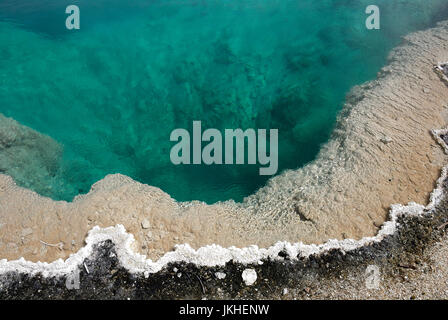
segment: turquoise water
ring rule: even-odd
[[[79,193],[87,193],[92,184],[110,173],[122,173],[142,182],[159,187],[178,200],[202,200],[210,203],[221,200],[234,199],[239,201],[263,185],[269,177],[258,175],[259,165],[173,166],[168,155],[173,144],[169,139],[171,131],[177,128],[191,129],[193,120],[201,120],[204,128],[277,128],[279,132],[279,171],[302,166],[315,158],[321,144],[328,140],[338,112],[342,107],[345,95],[352,86],[374,78],[386,61],[388,53],[406,33],[431,26],[437,21],[448,17],[446,0],[378,0],[374,2],[381,8],[381,30],[366,30],[364,9],[373,2],[369,0],[200,0],[196,1],[178,0],[113,0],[71,0],[2,0],[0,7],[0,112],[38,131],[49,135],[63,146],[64,152],[57,171],[42,184],[31,187],[41,194],[57,199],[70,200]],[[81,12],[81,31],[65,30],[65,6],[77,3]]]

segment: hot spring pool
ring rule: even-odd
[[[38,182],[16,172],[12,174],[18,183],[56,200],[72,200],[74,196],[88,192],[92,184],[111,173],[121,173],[141,182],[159,187],[178,201],[201,200],[209,203],[231,199],[239,201],[266,183],[269,176],[260,176],[258,165],[173,165],[170,160],[170,133],[177,128],[191,129],[193,121],[200,120],[204,126],[221,130],[228,128],[279,129],[279,171],[300,167],[316,158],[321,144],[329,139],[338,111],[342,108],[345,96],[351,87],[373,78],[386,61],[389,51],[398,44],[403,35],[433,25],[448,10],[446,0],[376,1],[381,10],[381,30],[367,30],[365,26],[367,0],[223,0],[183,1],[158,0],[28,1],[3,0],[0,4],[0,113],[52,138],[62,146],[63,152],[50,174],[36,174]],[[65,29],[65,6],[77,4],[81,12],[81,29],[77,31]],[[10,168],[0,162],[0,169],[8,174]]]

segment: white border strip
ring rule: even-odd
[[[118,225],[114,227],[102,228],[96,226],[88,233],[85,246],[65,260],[59,259],[51,263],[41,262],[33,263],[22,258],[14,261],[0,260],[0,275],[9,272],[19,272],[33,275],[39,273],[46,277],[60,276],[69,274],[78,269],[85,259],[92,255],[94,246],[109,239],[114,243],[118,258],[123,267],[132,273],[143,273],[146,277],[161,270],[170,263],[192,263],[198,266],[205,266],[210,267],[223,266],[230,261],[243,264],[252,264],[268,258],[275,260],[282,259],[277,255],[282,251],[287,252],[291,260],[296,260],[298,255],[305,257],[321,254],[332,249],[339,249],[344,252],[351,251],[376,242],[380,242],[387,236],[394,234],[397,229],[399,216],[419,216],[432,209],[440,202],[444,195],[442,184],[448,175],[448,165],[442,169],[442,173],[437,182],[437,186],[431,194],[430,202],[426,207],[413,202],[405,206],[397,204],[391,206],[390,215],[390,220],[384,223],[378,234],[374,237],[365,237],[360,240],[347,239],[343,240],[330,240],[322,245],[283,242],[279,242],[268,248],[260,248],[255,245],[240,249],[235,247],[226,248],[213,244],[195,250],[187,244],[177,245],[174,251],[167,253],[155,262],[136,252],[131,248],[135,240],[133,234],[127,233],[123,225]],[[447,128],[442,132],[448,132]],[[438,130],[433,133],[442,131]]]

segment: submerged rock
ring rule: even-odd
[[[19,185],[36,190],[45,195],[51,186],[44,182],[50,180],[55,175],[59,168],[59,163],[62,153],[62,148],[58,143],[48,136],[47,136],[20,124],[12,118],[8,118],[0,113],[0,173],[12,176]]]

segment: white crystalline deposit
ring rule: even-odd
[[[253,269],[245,269],[242,274],[242,277],[244,282],[247,286],[251,286],[252,285],[256,282],[257,278],[257,274],[255,270]]]
[[[218,279],[222,280],[226,278],[226,274],[222,272],[216,272],[215,275]]]

